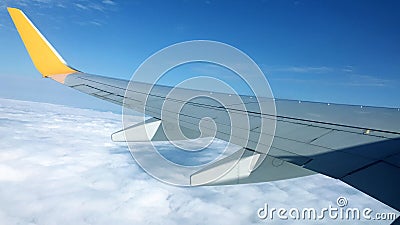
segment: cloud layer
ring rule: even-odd
[[[40,103],[0,99],[0,224],[253,224],[270,222],[281,223],[286,221],[279,220],[265,221],[258,219],[256,211],[266,203],[273,207],[326,207],[330,204],[334,205],[338,196],[345,196],[349,201],[351,207],[369,207],[377,212],[394,212],[392,209],[339,181],[320,175],[268,183],[236,186],[181,188],[164,184],[150,177],[134,161],[125,145],[111,142],[110,134],[120,129],[120,116],[109,112],[104,112]],[[329,223],[342,221],[323,220],[310,222]],[[388,225],[391,221],[380,221]],[[137,146],[142,148],[145,143]]]

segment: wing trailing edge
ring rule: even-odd
[[[256,169],[252,169],[254,157],[258,157],[252,151],[242,148],[233,154],[214,162],[191,175],[190,180],[191,186],[204,186],[226,185],[243,184],[265,182],[289,179],[315,174],[315,172],[302,167],[268,155],[266,155],[264,159]]]

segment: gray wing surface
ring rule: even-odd
[[[398,189],[399,184],[398,177],[400,173],[400,113],[398,109],[373,107],[368,107],[285,100],[276,100],[276,130],[273,142],[267,156],[267,160],[259,167],[248,177],[239,177],[228,182],[222,182],[217,184],[249,183],[283,179],[306,175],[316,172],[341,180],[396,209],[400,209],[400,199]],[[85,74],[75,74],[67,77],[65,84],[80,91],[110,102],[122,105],[124,100],[125,92],[128,82],[126,81]],[[225,108],[207,99],[197,99],[186,103],[186,107],[180,113],[180,123],[186,128],[194,132],[198,131],[198,124],[202,117],[209,116],[214,120],[218,127],[216,137],[229,142],[229,124]],[[162,104],[168,101],[179,102],[181,99],[170,99],[166,97],[171,88],[163,86],[154,86],[152,92],[147,95],[141,88],[146,89],[148,84],[137,84],[134,93],[129,95],[132,109],[143,112],[154,118],[160,119]],[[262,115],[257,108],[255,100],[246,96],[240,96],[246,105],[247,113],[250,117],[250,140],[256,141],[264,135],[257,126],[257,118],[270,115]],[[246,147],[246,151],[253,151],[251,143]],[[279,170],[272,172],[280,165],[285,165]],[[193,91],[182,89],[182,93]],[[230,98],[226,93],[222,98]],[[202,91],[194,91],[201,95]],[[235,109],[234,104],[231,109]],[[235,113],[245,113],[239,111]],[[285,163],[275,163],[281,161]]]

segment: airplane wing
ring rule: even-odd
[[[215,138],[240,144],[242,137],[239,131],[233,139],[229,138],[230,125],[226,115],[227,111],[238,115],[245,114],[249,116],[250,127],[234,127],[250,133],[249,144],[244,147],[240,161],[225,175],[209,183],[205,182],[210,175],[224,169],[228,162],[235,159],[237,153],[215,162],[191,175],[191,185],[215,185],[252,183],[286,179],[320,173],[342,181],[400,211],[399,179],[400,169],[400,109],[321,103],[274,99],[276,107],[276,115],[263,114],[255,105],[257,101],[251,96],[239,96],[245,106],[245,112],[234,104],[222,107],[207,99],[195,99],[185,102],[185,108],[178,112],[173,110],[174,107],[164,113],[172,117],[178,113],[180,127],[186,135],[195,137],[199,135],[198,126],[200,120],[206,116],[211,117],[217,126]],[[173,98],[167,97],[171,87],[155,85],[150,93],[146,92],[150,84],[136,82],[134,90],[127,89],[128,81],[83,73],[69,66],[23,13],[19,9],[7,8],[35,66],[42,75],[82,92],[113,103],[126,106],[138,112],[145,112],[151,119],[124,129],[111,135],[114,141],[151,141],[166,140],[161,127],[170,125],[169,116],[161,118],[163,104],[168,103],[172,106],[182,103],[178,95]],[[260,118],[276,120],[276,133],[264,133],[259,126]],[[151,137],[143,136],[138,131],[144,126],[151,127]],[[254,155],[266,159],[259,165],[251,164]],[[183,96],[193,91],[200,95],[203,91],[183,89],[178,90]],[[275,136],[271,146],[262,141],[272,135]],[[232,95],[217,93],[221,99],[229,99]],[[252,170],[242,169],[251,166]],[[270,151],[262,151],[263,147]]]

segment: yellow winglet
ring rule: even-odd
[[[45,38],[26,16],[21,10],[14,8],[8,8],[8,11],[29,54],[37,70],[41,73],[43,77],[50,77],[54,75],[67,75],[78,71],[71,68],[66,63],[49,42]],[[53,77],[55,78],[59,76]]]

